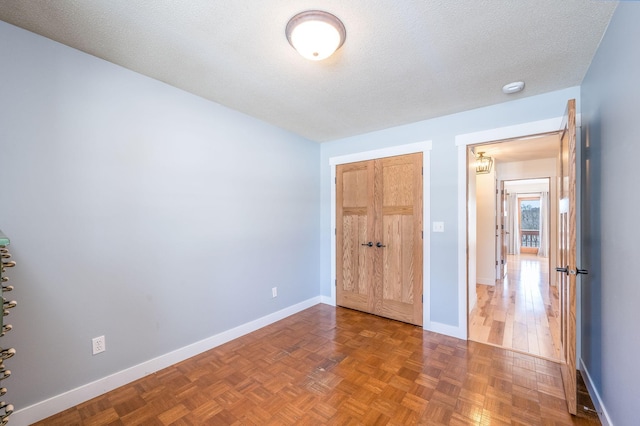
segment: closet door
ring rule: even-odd
[[[337,304],[343,306],[422,326],[422,267],[422,153],[413,154],[341,165],[337,166],[337,217],[336,241],[337,245]]]
[[[372,286],[373,274],[374,242],[374,208],[373,204],[374,174],[374,161],[364,161],[337,166],[336,170],[337,224],[336,232],[337,250],[337,260],[336,264],[337,276],[337,305],[367,312],[374,312],[374,290]]]
[[[422,194],[422,153],[413,154],[376,160],[377,180],[380,190],[374,191],[380,199],[377,203],[380,213],[376,228],[376,247],[376,257],[374,261],[375,277],[380,276],[380,309],[375,312],[383,316],[418,325],[423,325],[423,310],[422,299],[423,291],[422,224],[423,211]]]

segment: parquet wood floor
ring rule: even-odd
[[[419,327],[350,310],[321,304],[60,413],[37,424],[50,426],[91,425],[440,425],[550,425],[599,424],[567,414],[558,363],[499,348],[424,331]]]
[[[503,347],[554,360],[560,360],[558,291],[557,287],[549,286],[548,259],[531,254],[508,256],[507,277],[502,282],[498,282],[495,286],[477,285],[477,304],[469,316],[469,338],[475,341]]]

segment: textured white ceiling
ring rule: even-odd
[[[327,141],[560,89],[580,84],[617,3],[612,1],[572,0],[296,0],[1,0],[0,19],[237,110],[316,141]],[[290,17],[301,11],[320,8],[342,19],[347,29],[346,44],[333,56],[321,62],[306,61],[290,47],[283,31]],[[527,81],[524,93],[504,96],[500,87],[515,80]]]

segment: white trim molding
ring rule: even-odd
[[[430,325],[429,331],[457,338],[464,340],[467,340],[466,327],[463,328],[451,325],[435,322],[431,322]]]
[[[457,146],[465,146],[475,144],[503,140],[558,131],[561,129],[563,116],[554,118],[526,123],[481,131],[465,134],[457,135],[455,142]],[[581,127],[581,114],[576,114],[576,127]]]
[[[322,299],[318,296],[299,303],[231,329],[155,358],[55,396],[14,412],[11,417],[12,424],[23,425],[31,424],[110,391],[160,370],[204,352],[259,329],[320,303]]]
[[[580,370],[588,390],[590,396],[593,402],[599,418],[603,426],[612,426],[613,424],[609,415],[590,375],[587,368],[582,359],[580,359]]]
[[[336,306],[336,238],[335,234],[336,224],[336,166],[342,164],[421,152],[423,156],[423,229],[424,233],[423,242],[423,292],[424,296],[423,311],[423,328],[430,331],[430,212],[430,152],[432,148],[432,140],[390,147],[376,150],[355,153],[328,158],[331,171],[331,273],[331,280],[330,284],[331,292],[329,304]]]
[[[466,340],[468,336],[467,324],[468,316],[467,312],[468,303],[467,299],[468,289],[467,262],[467,147],[471,145],[553,132],[561,129],[563,117],[562,116],[545,120],[524,123],[516,125],[457,135],[454,142],[458,148],[458,289],[459,337]],[[580,114],[576,118],[576,125],[580,127]]]

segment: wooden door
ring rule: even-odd
[[[496,199],[498,204],[496,222],[496,280],[503,280],[507,273],[507,249],[508,239],[507,218],[506,216],[507,212],[506,208],[507,202],[507,194],[504,188],[504,181],[499,181],[499,187],[496,181],[497,194]]]
[[[350,164],[338,165],[336,169],[336,204],[337,208],[336,217],[336,229],[337,259],[336,264],[337,278],[337,305],[368,312],[374,312],[374,290],[371,284],[373,275],[374,245],[375,207],[373,202],[374,196],[374,161],[364,161]]]
[[[376,243],[377,247],[374,268],[376,276],[381,275],[380,315],[406,322],[419,325],[423,324],[422,292],[423,288],[422,227],[422,153],[414,154],[376,160],[377,176],[381,191],[376,191],[377,203],[380,207],[381,226],[376,227]]]
[[[423,288],[422,227],[422,154],[418,153],[342,165],[337,167],[337,227],[336,231],[337,251],[337,304],[343,306],[418,325],[423,323],[422,292]]]
[[[569,100],[565,114],[561,138],[559,185],[558,197],[559,215],[558,259],[559,285],[560,320],[561,324],[560,336],[561,344],[561,370],[568,410],[572,415],[577,413],[576,360],[576,281],[577,275],[576,242],[577,238],[576,229],[576,121],[575,100]]]

